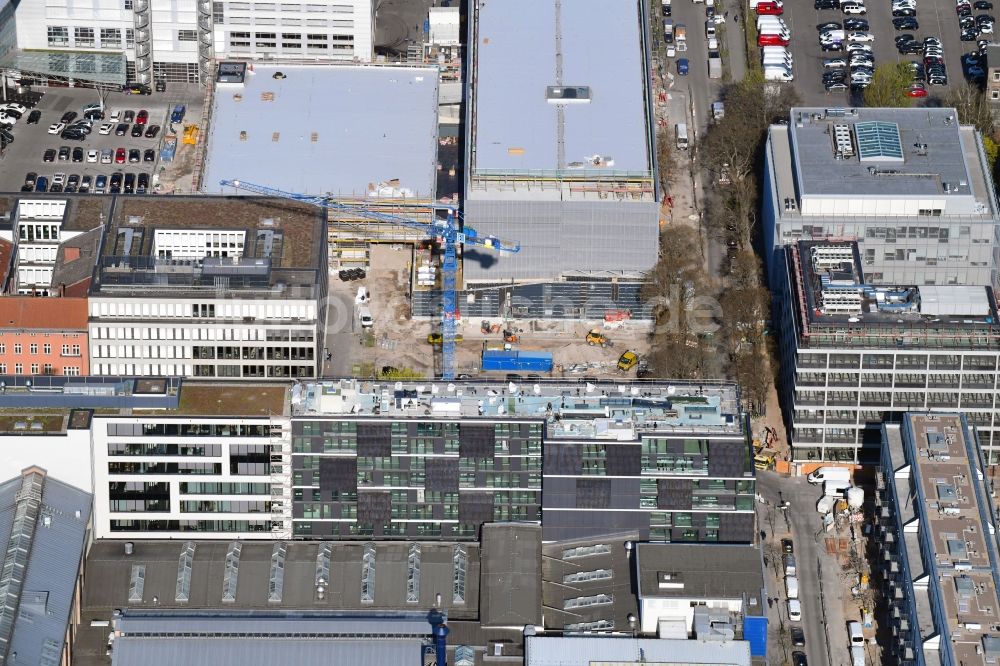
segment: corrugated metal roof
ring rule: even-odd
[[[254,640],[215,638],[138,638],[122,637],[115,641],[111,666],[132,666],[139,663],[145,666],[176,666],[180,664],[210,664],[214,666],[272,666],[283,664],[329,666],[333,664],[348,664],[352,666],[419,666],[422,662],[422,642],[418,640],[349,641],[330,639],[258,639]]]
[[[525,666],[577,666],[581,664],[626,663],[647,663],[692,664],[738,666],[749,666],[751,662],[750,645],[745,641],[706,641],[678,639],[636,639],[625,637],[581,637],[527,636],[526,641],[526,651]]]
[[[15,621],[10,651],[18,654],[17,663],[44,664],[49,656],[61,653],[68,624],[91,510],[91,495],[50,477],[45,477],[40,517],[35,528],[25,576],[18,615]],[[0,535],[9,536],[14,508],[13,496],[19,486],[20,479],[0,485],[0,503],[4,507]]]
[[[982,286],[948,285],[930,285],[919,287],[920,299],[920,311],[922,315],[941,316],[988,316],[992,314],[986,288]]]
[[[429,636],[431,628],[425,616],[411,613],[387,613],[362,616],[299,613],[293,612],[280,613],[227,611],[179,612],[175,611],[155,612],[125,612],[118,622],[118,629],[125,634],[161,635],[172,634],[184,634],[190,636],[246,635],[275,636],[290,634],[318,634],[336,636]]]

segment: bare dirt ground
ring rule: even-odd
[[[408,246],[374,245],[371,252],[371,268],[363,280],[343,282],[335,274],[330,276],[327,334],[327,347],[332,357],[323,368],[326,376],[363,375],[386,366],[411,369],[427,376],[433,376],[440,361],[439,348],[427,343],[427,335],[440,327],[437,320],[415,320],[410,318],[410,308],[407,296],[412,255]],[[624,376],[616,367],[619,356],[626,350],[634,351],[641,357],[648,352],[648,324],[628,322],[620,328],[605,329],[602,322],[578,322],[515,320],[491,322],[514,331],[521,337],[517,349],[553,352],[555,366],[553,376],[579,377],[584,376],[603,377]],[[459,373],[478,374],[484,343],[503,344],[502,333],[482,334],[480,320],[461,320],[457,330],[464,340],[457,345],[456,366]],[[359,287],[367,288],[371,297],[369,306],[376,325],[365,331],[359,326],[355,297]],[[584,339],[591,328],[601,328],[611,341],[610,347],[589,346]]]

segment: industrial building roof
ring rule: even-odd
[[[645,5],[634,0],[576,0],[569,2],[526,0],[493,0],[475,3],[472,90],[474,106],[470,110],[472,176],[489,171],[523,172],[574,169],[647,172],[651,170],[646,102],[645,40],[639,12]]]
[[[236,293],[243,289],[252,290],[257,297],[289,298],[305,297],[319,287],[318,271],[325,270],[324,242],[325,224],[321,212],[315,207],[282,199],[195,196],[157,197],[118,198],[108,222],[96,273],[98,278],[91,286],[91,295],[153,293],[158,292],[180,295],[193,290],[201,294],[206,287]],[[224,258],[207,256],[211,252],[204,246],[200,251],[206,256],[198,259],[159,256],[156,250],[157,232],[179,232],[178,243],[190,232],[243,232],[241,253],[230,249]],[[227,286],[220,287],[219,279],[224,279]]]
[[[476,618],[479,611],[480,548],[477,544],[418,543],[415,563],[408,542],[375,542],[372,558],[367,555],[364,542],[244,542],[238,550],[236,568],[227,565],[234,552],[234,544],[225,541],[171,542],[134,542],[133,555],[123,556],[123,543],[104,541],[93,545],[86,566],[88,583],[82,605],[93,612],[110,608],[257,609],[312,610],[334,611],[430,609],[437,604],[436,595],[441,593],[441,608],[454,618]],[[144,567],[144,588],[138,596],[130,588],[134,568]],[[455,600],[455,578],[461,573],[465,590],[461,600]],[[224,601],[226,581],[232,581],[236,592]],[[372,582],[370,592],[362,589],[367,576]],[[462,551],[461,565],[456,564],[456,547]],[[324,579],[322,594],[317,591],[318,579]]]
[[[627,637],[555,636],[530,635],[525,638],[525,666],[578,666],[582,664],[602,665],[647,664],[697,664],[704,665],[749,666],[752,662],[749,643],[745,641],[713,641]]]
[[[621,382],[599,383],[558,381],[498,382],[371,382],[346,379],[294,386],[292,393],[292,412],[297,416],[311,415],[371,418],[512,419],[547,419],[549,438],[581,438],[635,441],[639,432],[697,430],[701,432],[740,433],[742,427],[737,387],[730,383],[688,382]]]
[[[482,625],[489,627],[520,627],[541,623],[542,610],[540,564],[541,560],[541,530],[539,525],[488,524],[482,525],[482,600]]]
[[[640,543],[635,546],[639,598],[748,599],[747,614],[758,614],[762,613],[763,568],[761,551],[753,545]]]
[[[102,227],[96,227],[59,244],[51,281],[52,288],[57,290],[61,287],[65,287],[72,291],[73,285],[80,285],[78,289],[82,290],[87,286],[80,284],[90,280],[96,263],[103,231]],[[75,290],[72,295],[77,295]]]
[[[270,666],[277,663],[308,664],[348,663],[359,666],[418,663],[431,630],[426,613],[388,614],[350,617],[276,612],[255,614],[221,611],[217,613],[147,612],[135,614],[127,610],[116,622],[117,635],[112,645],[112,665],[144,664],[148,666],[202,663],[225,666]]]
[[[253,63],[241,83],[218,83],[207,142],[202,191],[209,193],[225,193],[218,182],[237,179],[292,192],[364,197],[383,186],[382,196],[435,197],[436,174],[438,79],[437,68],[328,65],[273,65]]]
[[[909,414],[904,415],[902,431],[907,463],[911,466],[912,485],[896,489],[897,501],[909,504],[912,500],[920,532],[899,534],[916,551],[917,557],[907,556],[910,594],[914,595],[913,580],[918,576],[938,589],[926,595],[926,587],[918,595],[918,618],[932,618],[936,626],[940,620],[946,624],[927,631],[924,625],[916,645],[935,634],[949,637],[941,642],[940,649],[951,655],[941,657],[943,663],[990,664],[1000,658],[1000,596],[1000,569],[996,541],[989,535],[994,517],[977,442],[963,416],[956,414]],[[920,613],[920,605],[937,602],[936,611]],[[931,551],[921,558],[918,553],[926,547]],[[896,478],[896,470],[889,470],[890,478]],[[929,565],[929,571],[923,571],[924,563]]]
[[[91,495],[48,476],[39,467],[25,469],[21,477],[0,484],[0,539],[5,537],[8,546],[3,565],[4,576],[0,588],[0,654],[18,656],[11,662],[56,666],[60,664],[71,611],[74,605],[76,584],[83,555],[91,509]]]
[[[912,343],[920,344],[917,338],[925,334],[929,339],[939,335],[948,335],[957,340],[949,331],[962,330],[964,335],[975,335],[976,344],[997,344],[999,318],[992,288],[987,286],[951,285],[910,286],[868,284],[865,278],[856,241],[801,241],[786,248],[791,279],[798,297],[794,303],[802,334],[807,337],[832,329],[851,329],[871,331],[883,330],[890,331],[911,330],[914,336]]]
[[[4,312],[0,318],[0,330],[48,330],[87,331],[88,309],[87,299],[71,297],[59,298],[52,297],[14,296],[0,296],[0,311]]]
[[[855,108],[847,109],[793,108],[789,125],[801,195],[871,196],[883,197],[904,195],[941,197],[970,195],[970,171],[960,135],[958,117],[954,108],[922,108],[908,109]]]

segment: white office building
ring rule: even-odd
[[[239,2],[203,0],[94,0],[85,4],[68,0],[22,0],[14,14],[17,48],[21,51],[67,52],[72,54],[119,53],[126,55],[128,80],[150,84],[155,79],[191,83],[211,81],[212,64],[216,59],[233,57],[264,60],[371,61],[375,10],[372,0],[316,0],[300,2]],[[77,69],[83,79],[87,68]]]
[[[324,316],[322,305],[326,292],[326,240],[324,222],[315,208],[285,202],[206,197],[120,201],[108,224],[89,296],[91,373],[97,375],[174,376],[242,378],[315,378],[321,357]]]

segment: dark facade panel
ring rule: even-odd
[[[357,426],[357,452],[360,457],[391,457],[391,423],[387,422],[381,423],[359,422]]]
[[[462,492],[459,497],[459,522],[469,524],[476,524],[492,521],[494,512],[493,507],[493,493],[483,492]]]
[[[459,491],[459,461],[455,458],[427,458],[426,463],[425,489],[430,491],[451,492]]]
[[[473,425],[462,423],[459,428],[459,456],[465,458],[490,458],[494,456],[496,437],[494,425]]]
[[[679,478],[681,479],[657,479],[657,508],[672,510],[679,509],[687,510],[692,508],[692,483],[690,479]]]
[[[642,511],[574,511],[551,510],[543,511],[542,524],[543,541],[559,541],[592,538],[615,534],[638,533],[639,540],[649,539],[649,513]]]
[[[582,460],[580,446],[571,444],[554,444],[550,442],[543,448],[543,473],[553,475],[579,475],[582,471]]]
[[[357,458],[338,457],[334,458],[320,458],[319,464],[320,490],[325,500],[333,491],[342,492],[352,492],[357,490]]]
[[[717,539],[721,542],[728,542],[747,543],[752,541],[754,536],[754,513],[721,513]]]
[[[358,493],[358,521],[364,524],[380,525],[389,522],[391,518],[391,496],[389,492],[381,492],[363,491]]]
[[[746,444],[742,441],[709,441],[708,473],[709,477],[734,477],[741,476],[745,473],[747,453]]]
[[[641,444],[614,445],[608,444],[606,448],[605,470],[608,476],[639,476],[641,472]]]
[[[576,479],[576,502],[577,508],[596,509],[608,509],[610,504],[611,484],[609,479],[594,478],[596,479]]]

